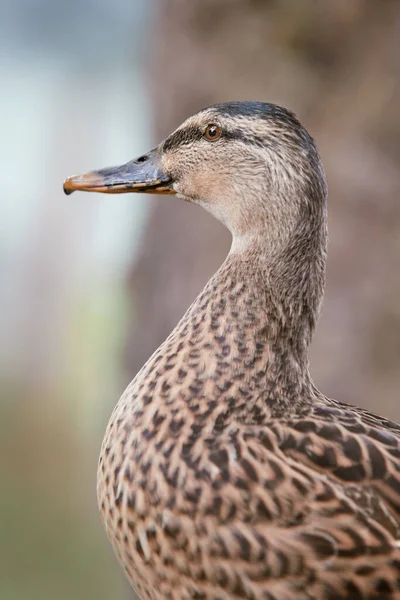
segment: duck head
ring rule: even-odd
[[[173,194],[187,201],[201,205],[226,225],[236,239],[255,232],[274,232],[279,239],[303,217],[324,207],[326,198],[326,184],[321,162],[312,138],[290,111],[272,104],[257,102],[231,102],[208,107],[189,118],[158,146],[146,154],[121,166],[107,168],[68,178],[64,183],[64,192],[69,194],[76,190],[109,193],[124,193],[129,192]]]

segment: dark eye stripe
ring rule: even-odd
[[[170,135],[165,141],[163,147],[165,152],[183,145],[187,145],[193,142],[202,140],[204,135],[204,131],[201,127],[195,126],[192,126],[179,130]],[[222,134],[220,139],[227,141],[239,140],[246,144],[261,146],[265,145],[265,140],[258,136],[239,130],[230,130],[222,128]]]
[[[239,140],[246,144],[250,145],[265,146],[265,139],[259,136],[240,130],[225,130],[222,135],[226,140]]]
[[[192,126],[179,130],[170,135],[165,141],[163,146],[163,150],[166,151],[176,148],[180,146],[189,144],[194,141],[200,141],[203,137],[203,130],[199,127],[195,126]]]

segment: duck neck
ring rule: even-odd
[[[315,393],[308,369],[308,350],[318,315],[324,286],[326,237],[325,219],[321,217],[319,221],[308,220],[290,235],[290,243],[283,245],[283,236],[273,244],[261,234],[246,238],[234,238],[232,248],[224,263],[208,283],[170,335],[149,360],[131,384],[139,397],[140,413],[154,414],[153,397],[157,397],[157,409],[176,412],[188,407],[193,420],[207,418],[211,427],[224,428],[233,418],[245,422],[260,422],[284,414],[297,413],[308,406]]]
[[[231,251],[224,263],[205,289],[210,297],[208,309],[210,322],[209,326],[220,353],[225,354],[233,380],[236,375],[246,379],[241,389],[246,389],[251,396],[246,403],[246,411],[251,413],[251,401],[255,402],[260,411],[260,399],[271,416],[283,410],[298,409],[298,405],[310,398],[312,383],[309,373],[308,351],[318,316],[322,299],[325,277],[326,233],[325,224],[322,219],[320,223],[309,224],[310,230],[306,233],[303,227],[293,233],[289,244],[271,249],[271,245],[260,234],[247,239],[234,239]],[[217,372],[222,372],[219,364]]]

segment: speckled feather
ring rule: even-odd
[[[326,244],[326,188],[321,164],[312,139],[288,110],[261,103],[231,103],[208,108],[187,120],[164,144],[163,168],[172,177],[177,195],[202,205],[229,226],[234,237],[230,254],[164,343],[147,362],[124,393],[113,412],[103,443],[98,470],[98,497],[106,532],[132,585],[142,599],[263,600],[371,600],[400,598],[400,426],[365,411],[327,398],[313,385],[308,368],[308,349],[320,307],[324,283]],[[207,123],[218,123],[224,132],[237,132],[211,144],[198,135]]]

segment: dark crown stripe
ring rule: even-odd
[[[279,120],[283,123],[286,123],[296,127],[301,127],[300,123],[292,111],[283,107],[269,103],[257,102],[227,102],[229,103],[216,104],[206,108],[201,112],[208,111],[211,109],[215,110],[218,114],[224,117],[243,117],[255,120],[259,119],[268,120],[270,119]]]

